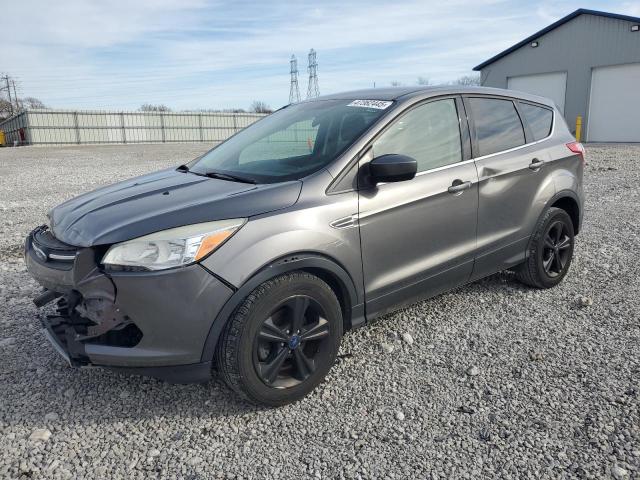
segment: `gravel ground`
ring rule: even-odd
[[[588,195],[584,230],[577,240],[574,262],[564,283],[552,290],[536,291],[517,284],[510,273],[502,273],[387,316],[345,337],[340,359],[325,382],[306,400],[278,409],[259,409],[240,402],[217,378],[204,385],[177,386],[96,369],[74,370],[65,366],[41,333],[31,299],[39,289],[26,273],[21,256],[21,240],[50,207],[67,198],[100,185],[190,159],[205,149],[202,145],[151,145],[0,149],[0,477],[5,478],[347,478],[640,478],[640,294],[636,263],[640,247],[639,146],[589,146],[585,182]]]

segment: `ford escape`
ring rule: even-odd
[[[180,382],[206,381],[214,369],[239,395],[258,404],[280,405],[303,397],[322,381],[336,359],[343,332],[364,324],[389,311],[506,269],[515,270],[517,279],[535,288],[553,288],[567,273],[582,220],[583,147],[572,136],[557,108],[547,99],[506,90],[482,88],[419,87],[369,90],[333,95],[283,107],[187,164],[131,179],[71,199],[50,211],[47,223],[32,230],[25,243],[27,270],[45,289],[34,301],[39,307],[55,301],[55,309],[42,319],[45,334],[59,353],[73,366],[93,365]]]

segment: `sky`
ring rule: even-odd
[[[19,96],[37,97],[48,106],[57,108],[134,110],[144,103],[164,104],[175,110],[248,108],[253,100],[262,100],[275,109],[289,102],[289,59],[293,53],[298,57],[300,93],[305,98],[307,86],[307,54],[312,47],[317,51],[320,94],[364,88],[389,86],[392,81],[411,86],[422,76],[434,84],[444,83],[470,73],[474,66],[578,8],[584,8],[640,16],[640,0],[604,1],[519,1],[485,0],[308,1],[130,0],[23,0],[2,2],[0,71],[15,78]]]

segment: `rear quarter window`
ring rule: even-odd
[[[549,109],[529,104],[520,103],[520,109],[530,129],[535,141],[543,139],[550,135],[553,121],[553,112]]]
[[[504,99],[472,97],[468,99],[471,110],[479,152],[476,156],[483,156],[517,147],[525,144],[525,136],[523,126],[514,104],[511,100]]]

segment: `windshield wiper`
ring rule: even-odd
[[[213,171],[209,171],[202,174],[203,175],[211,178],[215,178],[225,180],[238,182],[252,184],[258,183],[253,179],[246,177],[225,173]]]
[[[176,170],[182,172],[188,172],[190,171],[188,166],[184,164],[177,167]]]

